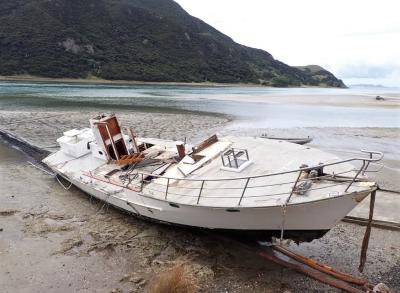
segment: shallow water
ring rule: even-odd
[[[247,102],[241,101],[217,100],[216,97],[275,96],[297,96],[300,100],[302,95],[352,95],[349,99],[357,99],[356,95],[364,95],[373,96],[385,93],[389,91],[395,94],[400,94],[400,89],[374,88],[334,89],[312,88],[293,88],[241,87],[219,86],[221,87],[176,85],[105,85],[29,82],[0,82],[0,110],[24,110],[28,111],[55,110],[75,110],[79,109],[90,111],[129,111],[175,113],[196,113],[202,115],[228,115],[234,118],[235,122],[232,127],[239,127],[254,128],[261,127],[280,128],[303,127],[400,127],[400,109],[395,109],[376,107],[343,107],[320,105],[279,104]]]

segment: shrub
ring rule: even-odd
[[[193,278],[187,273],[183,265],[177,265],[163,272],[158,275],[148,293],[193,293],[197,291]]]

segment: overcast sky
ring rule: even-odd
[[[299,65],[318,64],[333,72],[336,76],[344,80],[346,84],[364,83],[391,86],[400,86],[400,0],[340,0],[332,1],[308,0],[176,0],[186,11],[210,24],[239,43],[249,46],[266,50],[279,60],[291,65]]]

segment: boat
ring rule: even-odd
[[[261,134],[261,136],[259,137],[263,138],[275,140],[291,142],[292,143],[303,145],[308,143],[312,141],[313,140],[310,136],[302,138],[291,138],[277,137],[269,136],[266,134]]]
[[[277,236],[295,239],[312,239],[320,237],[332,228],[360,202],[377,188],[377,183],[368,180],[366,174],[383,156],[381,152],[364,151],[364,156],[344,160],[320,150],[283,141],[269,140],[257,137],[212,136],[195,145],[171,140],[137,137],[133,127],[122,128],[114,114],[103,114],[90,119],[90,128],[67,130],[57,141],[61,148],[42,160],[57,176],[57,180],[67,188],[65,180],[95,198],[143,219],[190,228],[206,229],[261,239]]]

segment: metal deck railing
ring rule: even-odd
[[[300,182],[308,180],[334,180],[336,184],[323,187],[312,188],[308,190],[314,190],[326,188],[347,183],[344,193],[356,182],[360,180],[359,176],[369,172],[377,172],[381,170],[383,165],[378,163],[384,156],[382,152],[361,150],[362,153],[368,154],[368,157],[359,157],[342,160],[334,162],[305,167],[287,171],[250,176],[230,178],[182,178],[159,175],[138,171],[133,174],[138,174],[142,191],[147,178],[156,179],[164,179],[166,184],[157,183],[152,180],[149,182],[165,187],[164,191],[153,189],[157,192],[164,192],[164,199],[167,200],[169,195],[187,196],[197,198],[196,203],[200,203],[201,198],[238,198],[238,206],[240,206],[244,198],[257,197],[276,195],[283,195],[288,194],[285,204],[289,203],[292,196]],[[357,162],[361,163],[361,167],[338,173],[326,174],[308,179],[301,179],[302,173],[325,168],[326,167],[338,165],[351,162]],[[293,184],[289,191],[281,193],[258,195],[252,195],[246,196],[246,192],[250,189],[272,186],[288,185]],[[256,185],[251,185],[252,182],[257,180],[292,173],[298,173],[295,181],[288,181],[279,183]],[[176,193],[169,191],[172,187],[177,185],[176,182],[194,182],[199,183],[199,187],[181,186],[178,187],[182,189],[198,190],[197,195],[192,195]],[[215,190],[215,189],[238,190],[241,194],[238,196],[225,196],[221,197],[215,196],[202,196],[204,189]],[[207,188],[206,183],[231,182],[237,182],[241,181],[245,184],[239,187],[220,187]],[[372,162],[380,166],[378,170],[368,170]],[[352,176],[343,176],[352,172],[356,173]],[[145,190],[153,190],[146,186]],[[153,198],[155,196],[145,194]]]

